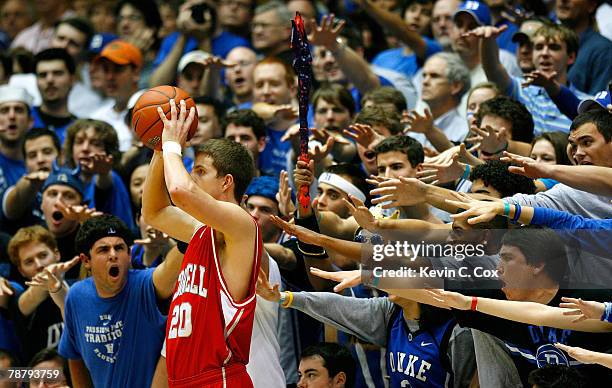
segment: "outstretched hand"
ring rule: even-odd
[[[343,201],[347,207],[350,213],[361,227],[369,231],[374,233],[377,228],[376,224],[376,220],[374,216],[360,199],[352,195],[349,195],[350,201],[343,198]]]
[[[289,179],[287,171],[282,170],[279,177],[279,190],[275,196],[279,206],[279,211],[282,216],[287,217],[293,214],[296,209],[291,197],[292,189],[289,184]]]
[[[264,299],[268,301],[277,303],[281,299],[280,290],[280,285],[278,284],[271,285],[267,276],[264,270],[260,268],[257,281],[256,287],[256,291],[257,295]]]
[[[568,353],[569,356],[583,363],[587,364],[591,364],[596,362],[597,357],[597,353],[583,348],[565,345],[557,342],[554,346]]]
[[[421,181],[435,185],[442,183],[452,182],[460,178],[466,172],[467,165],[459,162],[459,152],[453,156],[451,160],[445,163],[422,163],[423,171],[417,171],[417,176]]]
[[[192,107],[187,111],[185,100],[181,100],[178,108],[174,99],[170,99],[170,119],[167,118],[161,107],[156,108],[159,116],[164,125],[164,128],[162,134],[162,142],[171,141],[178,143],[184,148],[187,138],[192,123],[195,117],[195,107]]]
[[[451,200],[447,199],[444,201],[461,209],[468,209],[464,211],[456,214],[451,214],[451,218],[455,220],[467,220],[468,224],[472,225],[483,222],[489,222],[503,210],[503,202],[499,201],[481,201],[473,199],[463,193],[451,192],[451,196],[455,196],[456,200]]]
[[[346,23],[343,19],[334,24],[335,18],[335,14],[330,14],[330,15],[322,17],[320,26],[316,24],[316,20],[312,19],[310,24],[316,26],[308,37],[309,42],[313,45],[317,46],[321,46],[333,52],[338,48],[338,44],[337,39]]]
[[[370,192],[372,196],[380,196],[371,200],[373,204],[382,204],[382,209],[388,209],[401,206],[412,206],[426,201],[427,184],[426,184],[415,178],[407,178],[401,177],[398,179],[391,179],[378,183],[378,187]]]
[[[605,310],[605,306],[604,303],[593,301],[585,301],[579,298],[562,297],[562,302],[559,307],[569,309],[563,313],[563,315],[570,316],[578,316],[572,322],[576,323],[588,319],[595,319],[600,320]]]
[[[462,34],[463,37],[467,37],[472,36],[477,37],[481,39],[496,38],[504,32],[508,27],[507,25],[503,25],[499,27],[491,26],[481,26]]]
[[[361,282],[361,270],[343,271],[338,271],[332,272],[328,271],[324,271],[317,268],[311,267],[310,269],[310,273],[318,277],[340,283],[333,288],[334,292],[340,292],[347,288],[358,286]]]
[[[435,300],[440,303],[444,306],[448,308],[452,308],[462,310],[469,310],[471,303],[471,297],[462,294],[457,292],[447,291],[439,289],[427,289],[426,292]]]
[[[307,244],[319,245],[319,240],[320,234],[301,226],[289,223],[278,217],[273,215],[270,216],[270,221],[288,234],[296,237],[300,241]]]
[[[402,115],[401,123],[406,125],[403,132],[405,134],[410,131],[419,133],[426,134],[432,131],[434,119],[432,114],[430,110],[426,108],[423,115],[421,115],[416,111],[414,110],[410,112],[403,112]]]
[[[65,218],[73,221],[77,221],[81,224],[91,218],[103,215],[103,212],[98,211],[94,208],[89,208],[88,205],[65,205],[62,201],[58,201],[57,204],[58,210],[62,213]]]
[[[536,162],[534,159],[528,157],[506,152],[503,153],[504,156],[499,160],[514,164],[514,166],[509,166],[508,170],[512,173],[522,175],[534,179],[550,177],[551,170],[551,165]]]

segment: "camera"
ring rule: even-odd
[[[211,21],[212,29],[214,30],[216,26],[216,11],[206,3],[201,3],[195,5],[191,7],[191,17],[195,23],[199,24],[203,24],[207,21]]]

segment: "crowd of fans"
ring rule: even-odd
[[[131,109],[145,90],[162,85],[178,85],[194,98],[198,119],[197,131],[183,152],[184,166],[193,173],[196,152],[221,146],[212,139],[228,138],[248,149],[257,176],[244,188],[243,207],[259,224],[267,258],[257,284],[258,297],[248,370],[255,387],[606,387],[612,380],[612,263],[610,234],[612,209],[612,4],[599,0],[342,0],[167,0],[1,0],[0,5],[0,369],[8,368],[60,369],[60,378],[47,382],[31,379],[28,386],[167,387],[162,349],[169,304],[183,259],[175,241],[145,222],[142,199],[153,153],[140,142],[131,126]],[[300,157],[297,83],[289,40],[296,10],[304,17],[311,47],[313,80],[308,116],[310,126],[309,163]],[[423,280],[379,275],[374,253],[398,243],[447,242],[453,248],[478,245],[482,250],[468,258],[454,254],[385,253],[386,269],[434,273]],[[309,187],[311,202],[305,207],[295,197],[303,185]],[[104,285],[126,280],[122,293],[110,295]],[[119,237],[114,247],[96,244],[108,232]],[[113,257],[128,254],[130,270],[112,264]],[[21,386],[0,376],[0,388]],[[461,277],[462,271],[486,276]]]

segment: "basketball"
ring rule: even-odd
[[[163,123],[157,111],[157,107],[161,107],[169,120],[171,116],[170,109],[170,99],[174,99],[177,106],[177,114],[180,109],[180,100],[185,100],[187,111],[192,107],[195,107],[194,100],[183,90],[177,87],[164,85],[150,89],[143,94],[135,103],[132,113],[132,127],[138,137],[146,147],[160,151],[162,146],[162,139]],[[187,141],[194,135],[198,125],[197,112],[189,130]]]

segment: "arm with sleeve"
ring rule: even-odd
[[[291,307],[300,311],[322,322],[361,339],[382,347],[386,346],[387,325],[392,314],[394,304],[386,298],[374,298],[366,299],[347,297],[331,293],[318,292],[314,293],[304,292],[294,293],[294,298]]]

